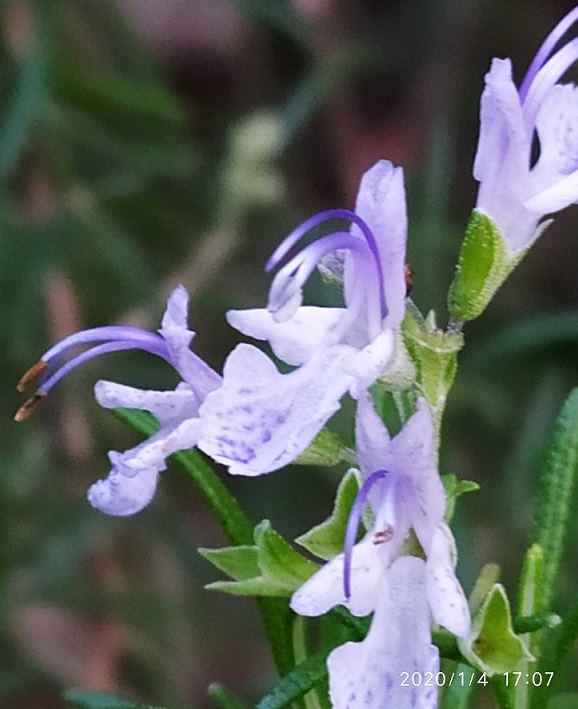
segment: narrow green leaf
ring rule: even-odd
[[[277,596],[286,597],[290,595],[317,570],[317,565],[303,557],[272,528],[268,520],[264,520],[254,529],[255,547],[243,547],[243,551],[236,555],[236,549],[208,550],[203,554],[217,566],[233,577],[235,581],[218,581],[207,585],[208,589],[217,590],[237,595]],[[249,575],[256,568],[256,573]],[[213,559],[209,558],[212,553]]]
[[[236,546],[216,549],[199,548],[197,552],[217,568],[225,573],[236,581],[250,579],[260,575],[260,571],[258,563],[257,546]]]
[[[327,648],[309,656],[306,660],[279,681],[271,691],[256,705],[256,709],[282,709],[301,697],[327,677],[326,659],[332,648]]]
[[[542,475],[535,520],[534,541],[543,548],[544,563],[542,592],[541,597],[542,609],[549,608],[553,594],[561,556],[568,528],[569,517],[574,505],[574,493],[578,471],[578,388],[572,391],[566,401],[556,422],[551,443]]]
[[[267,520],[263,520],[255,529],[255,540],[258,550],[258,563],[264,575],[273,577],[281,583],[285,583],[291,592],[295,590],[311,576],[318,569],[317,565],[302,556],[271,527],[271,523]]]
[[[215,683],[210,685],[208,689],[208,693],[220,709],[246,709],[245,705],[229,690],[220,684]]]
[[[327,561],[342,552],[347,524],[352,506],[359,489],[359,485],[354,472],[350,469],[339,484],[333,509],[329,518],[294,540],[317,557]]]
[[[65,692],[63,698],[66,704],[73,709],[164,709],[161,707],[149,705],[145,705],[110,694],[99,692],[93,692],[73,689]]]
[[[284,585],[272,579],[260,575],[256,577],[235,581],[216,581],[205,585],[206,590],[218,591],[232,595],[241,596],[255,596],[285,598],[291,595],[294,589],[289,589]]]

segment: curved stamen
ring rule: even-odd
[[[534,130],[537,115],[546,94],[557,82],[569,67],[578,60],[578,38],[575,38],[565,45],[546,62],[533,78],[527,89],[527,93],[523,101],[524,116],[529,133]]]
[[[270,287],[268,308],[270,312],[277,312],[304,284],[321,260],[326,254],[339,249],[346,249],[359,252],[360,255],[367,257],[367,245],[359,239],[345,232],[337,232],[323,237],[309,245],[296,255],[278,271]]]
[[[354,212],[344,209],[331,209],[319,213],[307,219],[297,227],[280,243],[266,263],[265,270],[268,273],[275,268],[299,240],[316,227],[329,221],[337,220],[341,219],[350,222],[356,222],[360,219]]]
[[[109,326],[82,331],[66,338],[48,350],[38,363],[29,369],[17,384],[18,391],[24,391],[30,383],[38,379],[39,385],[35,393],[20,407],[15,416],[16,421],[26,420],[34,411],[39,402],[57,382],[78,366],[98,356],[119,351],[137,349],[149,352],[172,364],[166,343],[161,336],[138,328],[121,326]],[[50,371],[56,357],[71,348],[80,344],[98,343],[55,369]]]
[[[558,42],[578,19],[578,5],[563,17],[545,39],[535,56],[528,69],[519,89],[519,95],[523,103],[535,76],[550,56],[553,50]]]
[[[41,396],[46,395],[53,386],[65,376],[78,366],[96,357],[114,352],[135,349],[143,350],[156,355],[164,359],[170,363],[167,350],[163,343],[159,346],[154,347],[141,345],[134,341],[118,341],[114,342],[109,342],[94,346],[70,360],[56,370],[53,374],[42,381],[35,394]]]
[[[285,238],[277,248],[267,262],[265,268],[267,273],[274,269],[296,244],[303,237],[314,228],[328,221],[339,219],[345,220],[359,228],[374,258],[377,267],[382,313],[383,318],[387,313],[384,294],[384,279],[379,249],[375,236],[365,221],[353,211],[342,209],[332,209],[317,214],[306,220]]]
[[[344,545],[344,596],[349,600],[351,596],[351,574],[352,556],[357,534],[363,511],[364,506],[367,501],[369,493],[376,483],[384,479],[389,475],[388,471],[382,470],[378,470],[369,475],[359,490],[353,504],[346,529]]]
[[[120,326],[106,326],[87,329],[66,337],[51,348],[41,357],[41,360],[48,361],[70,348],[76,345],[107,341],[129,341],[142,342],[143,344],[150,343],[154,346],[165,341],[158,333],[152,332],[136,327],[118,325]]]

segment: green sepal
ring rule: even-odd
[[[453,383],[457,368],[457,353],[462,349],[464,342],[463,334],[456,332],[444,332],[436,328],[433,313],[425,320],[418,321],[414,315],[408,312],[402,324],[402,330],[405,344],[416,368],[417,380],[423,394],[431,406],[438,436],[447,395]]]
[[[337,490],[334,506],[330,517],[323,522],[297,538],[295,541],[314,555],[321,559],[328,560],[340,554],[343,550],[346,529],[352,505],[359,490],[359,484],[354,470],[349,470],[342,479]]]
[[[455,508],[455,503],[458,497],[465,493],[476,491],[480,488],[479,484],[473,481],[465,480],[460,480],[453,474],[443,474],[441,478],[446,494],[446,503],[445,520],[448,524],[452,520]]]
[[[163,709],[162,707],[147,705],[122,698],[108,693],[88,691],[72,689],[65,692],[63,696],[64,702],[73,709]]]
[[[334,466],[348,458],[348,449],[337,435],[328,429],[323,429],[313,440],[306,450],[292,462],[296,465],[325,466]]]
[[[307,580],[317,569],[317,565],[302,556],[272,528],[269,520],[263,520],[254,530],[255,547],[243,547],[238,555],[236,547],[214,550],[199,550],[202,555],[226,573],[233,572],[234,581],[218,581],[207,585],[206,588],[225,592],[235,595],[278,596],[289,596]],[[255,575],[247,575],[251,570]]]
[[[516,635],[512,627],[512,620],[510,607],[504,587],[498,583],[493,585],[491,589],[482,602],[474,616],[470,632],[466,638],[459,639],[458,644],[463,656],[475,667],[489,676],[515,670],[521,661],[534,659],[527,649],[521,638]]]
[[[486,308],[501,285],[527,252],[528,248],[512,253],[492,220],[481,212],[474,210],[469,219],[461,247],[455,276],[448,295],[448,306],[452,320],[464,322],[478,317]]]

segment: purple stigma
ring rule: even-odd
[[[388,471],[382,470],[378,470],[369,475],[359,490],[353,504],[346,529],[344,545],[344,595],[348,601],[351,596],[351,575],[352,555],[365,503],[366,504],[369,493],[376,483],[384,479],[389,475]]]

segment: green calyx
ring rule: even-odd
[[[438,435],[442,417],[448,393],[453,383],[457,368],[457,355],[464,343],[463,334],[456,332],[447,332],[437,329],[431,318],[419,321],[409,312],[402,323],[404,342],[416,368],[418,386],[432,408],[433,417]]]
[[[515,254],[511,254],[507,245],[493,221],[483,213],[474,210],[469,219],[461,248],[455,275],[448,297],[448,305],[451,318],[455,322],[465,322],[476,318],[484,311],[499,288],[526,253],[526,248]]]

